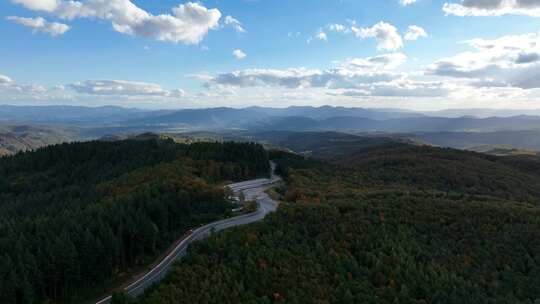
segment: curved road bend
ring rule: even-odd
[[[174,262],[178,259],[185,255],[188,247],[193,241],[200,240],[210,235],[212,231],[220,231],[228,228],[247,224],[262,220],[267,214],[276,210],[277,206],[277,202],[273,201],[264,191],[281,180],[278,176],[272,174],[271,179],[258,179],[227,185],[236,195],[243,191],[247,200],[257,201],[258,205],[258,210],[252,213],[218,221],[206,225],[193,230],[193,232],[183,240],[157,265],[136,281],[124,288],[125,292],[131,296],[139,296],[150,286],[164,278]],[[111,295],[95,303],[100,304],[110,303]]]

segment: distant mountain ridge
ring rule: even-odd
[[[540,131],[527,130],[525,131],[509,131],[487,132],[444,132],[418,133],[413,136],[416,139],[422,142],[430,143],[439,146],[446,147],[450,147],[458,149],[468,149],[477,150],[478,147],[487,146],[504,146],[507,148],[511,147],[516,149],[540,151]]]
[[[351,130],[369,132],[408,132],[477,131],[482,132],[508,130],[540,130],[540,116],[529,116],[523,115],[507,117],[494,117],[480,118],[463,116],[455,118],[443,117],[433,117],[415,112],[354,108],[330,107],[326,106],[317,108],[311,107],[293,107],[280,109],[275,108],[252,107],[243,109],[223,108],[180,110],[141,119],[134,119],[127,122],[131,125],[160,126],[167,127],[179,126],[189,128],[214,130],[219,129],[272,130],[320,131],[328,131]]]
[[[245,108],[247,109],[271,116],[298,117],[308,117],[314,119],[325,119],[335,117],[357,117],[368,118],[376,120],[382,120],[395,118],[416,117],[421,117],[426,115],[417,112],[398,109],[381,109],[354,108],[325,106],[317,107],[305,106],[291,106],[293,107],[281,108],[253,107]]]
[[[238,109],[225,107],[213,108],[179,110],[147,118],[130,120],[129,124],[173,124],[204,128],[249,128],[260,126],[270,125],[283,119],[288,120],[304,120],[306,124],[317,121],[338,117],[342,117],[363,118],[375,120],[383,120],[395,118],[406,118],[423,117],[424,115],[418,113],[396,110],[353,108],[322,106],[324,107],[297,107],[279,108],[251,107]],[[301,124],[298,124],[298,127],[307,128]],[[317,127],[314,125],[308,127]]]
[[[433,117],[422,117],[400,118],[381,120],[376,120],[368,118],[356,117],[333,117],[320,120],[304,117],[280,117],[274,118],[264,121],[257,121],[247,125],[246,129],[275,130],[316,131],[327,130],[344,130],[370,132],[438,132],[447,131],[464,132],[475,131],[479,132],[498,131],[504,130],[509,131],[536,130],[540,130],[540,117],[532,116],[517,116],[513,117],[505,117],[475,118],[467,117],[455,118]]]
[[[21,151],[27,151],[50,145],[73,141],[77,139],[77,136],[74,131],[57,128],[26,126],[5,126],[0,128],[0,156],[11,155]]]
[[[137,109],[112,106],[93,107],[53,105],[55,106],[24,106],[0,105],[0,122],[33,123],[108,123],[125,121],[143,115],[148,115],[152,112]]]
[[[540,130],[540,116],[520,115],[504,117],[494,116],[480,118],[472,116],[447,117],[439,116],[429,116],[425,113],[393,109],[372,109],[323,106],[319,107],[299,106],[284,108],[252,107],[244,108],[233,108],[225,107],[177,110],[159,110],[155,111],[117,107],[98,107],[46,106],[38,107],[0,106],[0,123],[21,124],[62,124],[82,126],[94,137],[125,132],[141,132],[150,131],[155,132],[177,130],[251,130],[256,131],[267,130],[321,131],[385,132],[389,133],[404,132],[482,132]],[[451,116],[449,112],[432,112],[433,115],[442,114]],[[480,113],[478,108],[470,113]],[[485,109],[483,113],[489,113]]]

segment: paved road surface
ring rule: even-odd
[[[125,288],[125,291],[132,296],[137,296],[142,294],[145,289],[164,278],[170,268],[175,261],[185,255],[188,247],[193,241],[200,240],[206,237],[214,231],[220,231],[228,228],[247,224],[262,220],[268,213],[276,211],[277,203],[270,198],[264,191],[276,183],[281,180],[278,176],[272,175],[271,179],[257,179],[229,185],[227,186],[237,195],[243,191],[247,200],[257,201],[259,207],[257,211],[252,213],[239,216],[215,222],[193,230],[193,233],[183,240],[156,266],[139,279]],[[111,295],[95,303],[100,304],[110,303]],[[274,163],[271,167],[274,168]]]

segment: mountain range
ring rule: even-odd
[[[496,116],[481,118],[473,116],[445,117],[434,111],[431,116],[424,113],[392,109],[375,109],[332,107],[328,106],[318,107],[300,107],[278,108],[252,107],[238,109],[234,108],[217,108],[152,111],[108,106],[104,107],[42,106],[43,107],[9,106],[0,106],[0,122],[14,124],[31,123],[76,125],[86,127],[98,126],[105,127],[165,129],[170,128],[204,129],[213,130],[219,129],[274,130],[294,130],[298,131],[317,130],[348,130],[394,132],[484,131],[517,130],[533,130],[540,129],[540,116],[523,115],[509,116]]]
[[[108,106],[104,107],[46,106],[14,106],[2,105],[0,109],[0,122],[15,124],[61,124],[82,126],[86,128],[99,126],[104,132],[111,127],[148,130],[178,128],[215,130],[222,129],[319,131],[324,130],[344,130],[394,132],[486,131],[516,130],[533,130],[540,129],[540,116],[524,115],[506,115],[498,110],[476,109],[469,112],[462,110],[452,110],[424,113],[394,109],[376,109],[333,107],[329,106],[317,107],[306,107],[270,108],[265,107],[231,108],[216,108],[150,111],[146,110]],[[487,113],[500,114],[495,116],[484,117]],[[519,114],[514,110],[510,110],[505,113]]]
[[[230,135],[243,131],[242,137],[269,131],[319,132],[324,131],[333,131],[357,134],[402,134],[404,138],[423,143],[465,149],[488,145],[507,145],[514,148],[540,150],[540,143],[537,139],[540,132],[540,116],[524,115],[518,110],[503,111],[486,109],[452,110],[425,113],[393,109],[376,109],[333,107],[329,106],[317,107],[307,107],[269,108],[265,107],[231,108],[222,107],[216,108],[172,110],[147,110],[109,106],[103,107],[51,106],[16,106],[0,105],[0,149],[2,154],[10,154],[17,151],[33,149],[45,145],[66,141],[95,139],[110,136],[123,136],[148,132],[174,134],[207,131]],[[498,116],[483,117],[487,114],[498,114]],[[507,114],[521,114],[512,116]]]

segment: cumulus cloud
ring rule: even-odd
[[[273,69],[249,69],[219,74],[214,76],[210,75],[205,75],[200,79],[206,82],[205,87],[222,86],[227,86],[247,88],[248,87],[279,87],[291,89],[308,88],[349,89],[356,88],[363,85],[380,82],[388,82],[404,77],[399,73],[395,73],[390,70],[401,64],[406,60],[406,55],[399,53],[372,57],[351,59],[335,68],[323,70],[316,69],[294,68],[281,70]]]
[[[12,0],[12,2],[23,5],[24,6],[32,10],[36,10],[48,12],[52,12],[57,8],[59,4],[59,0]]]
[[[475,50],[472,51],[460,53],[452,57],[442,59],[429,66],[426,72],[431,75],[443,76],[457,78],[472,79],[476,85],[493,83],[500,87],[505,86],[527,89],[536,88],[540,88],[540,35],[536,33],[532,34],[504,36],[500,38],[491,40],[483,39],[474,39],[465,42]]]
[[[328,36],[326,32],[324,32],[323,28],[320,28],[318,32],[312,36],[308,37],[309,38],[305,41],[309,44],[314,40],[324,41],[324,42],[328,41]]]
[[[37,101],[60,100],[65,99],[68,94],[56,88],[47,88],[43,86],[34,84],[21,84],[4,75],[0,75],[0,96],[2,96],[2,102],[21,101],[27,102],[30,101]]]
[[[436,61],[425,73],[406,73],[395,70],[408,59],[405,54],[398,52],[363,58],[353,58],[339,64],[334,68],[322,69],[291,68],[287,69],[247,69],[213,75],[205,74],[198,77],[209,92],[231,88],[235,90],[236,97],[243,98],[249,95],[248,99],[263,102],[287,99],[292,101],[290,93],[294,95],[295,100],[321,100],[321,94],[337,102],[345,100],[413,100],[417,101],[438,99],[450,103],[454,101],[481,102],[487,100],[501,102],[510,98],[514,100],[529,100],[540,97],[540,51],[537,59],[535,48],[531,51],[530,47],[537,38],[536,34],[503,38],[492,40],[475,39],[465,42],[474,50]]]
[[[408,79],[400,79],[395,81],[380,83],[368,84],[353,90],[347,90],[334,94],[339,96],[354,97],[434,97],[441,97],[448,96],[450,91],[443,82],[429,82],[415,81]]]
[[[226,16],[224,20],[224,24],[230,26],[236,31],[240,33],[245,33],[246,31],[243,27],[242,23],[233,17],[229,15],[227,16]]]
[[[399,34],[396,27],[391,24],[382,21],[369,28],[360,28],[360,29],[355,26],[351,27],[352,32],[358,37],[363,39],[368,38],[375,38],[378,45],[378,49],[383,50],[394,50],[399,49],[403,47],[403,42],[402,38]]]
[[[540,17],[540,0],[463,0],[458,3],[445,3],[443,7],[444,12],[449,15],[454,15],[463,17],[466,16],[498,16],[510,14],[521,15],[526,15],[536,17]]]
[[[417,0],[399,0],[400,5],[404,6],[408,6],[413,4],[417,2]]]
[[[0,85],[5,84],[11,83],[12,82],[11,78],[7,77],[9,76],[1,75],[0,73]]]
[[[344,25],[335,23],[333,24],[329,24],[327,27],[328,30],[334,32],[343,33],[347,33],[350,31],[348,27]]]
[[[91,95],[110,96],[139,96],[146,97],[150,96],[163,97],[181,97],[185,96],[185,92],[181,89],[175,90],[166,90],[157,84],[141,82],[136,82],[117,80],[86,80],[88,81],[79,82],[69,85],[70,88],[79,93]]]
[[[350,25],[346,25],[337,23],[332,23],[320,28],[318,32],[315,36],[308,39],[308,43],[315,39],[327,41],[329,33],[352,34],[361,39],[374,38],[377,42],[377,48],[380,50],[396,50],[403,47],[403,39],[394,25],[382,21],[370,27],[363,28],[359,28],[355,20],[349,20]],[[417,26],[411,26],[409,29],[407,38],[415,37],[414,41],[420,37],[428,36],[425,30]]]
[[[0,93],[2,94],[3,102],[6,99],[46,99],[50,97],[50,90],[43,86],[39,85],[32,84],[28,85],[24,84],[18,84],[13,82],[6,85],[0,84]]]
[[[45,1],[49,4],[40,4],[41,0],[13,0],[31,10],[48,12],[61,18],[70,20],[78,18],[93,18],[111,21],[114,30],[121,33],[174,43],[197,44],[205,37],[210,30],[218,28],[221,12],[217,9],[209,9],[198,3],[188,2],[173,8],[171,14],[165,14],[153,15],[137,6],[128,0],[95,0],[81,1],[67,0]]]
[[[305,98],[311,94],[324,94],[328,96],[347,98],[368,98],[378,97],[401,98],[421,98],[449,96],[452,87],[443,82],[429,81],[420,81],[409,79],[406,75],[386,72],[365,72],[361,73],[352,69],[348,70],[344,67],[330,70],[288,69],[284,70],[256,69],[245,70],[222,74],[212,77],[207,84],[207,88],[220,87],[232,87],[247,90],[254,88],[267,89],[264,94],[270,94],[275,88],[279,88],[280,92],[292,92]]]
[[[360,83],[387,81],[400,77],[396,74],[379,72],[367,73],[358,73],[341,69],[323,70],[311,70],[300,68],[294,68],[285,70],[263,69],[250,69],[221,74],[214,77],[206,84],[210,87],[216,84],[223,85],[241,87],[276,86],[276,87],[293,88],[351,88],[355,87]]]
[[[325,32],[321,31],[315,36],[318,40],[327,41],[328,39],[327,34]]]
[[[387,54],[364,58],[358,58],[352,59],[348,61],[347,66],[350,69],[364,71],[372,71],[389,70],[394,69],[405,62],[407,60],[407,56],[402,53],[390,53],[392,54]]]
[[[54,37],[60,36],[70,30],[69,26],[65,24],[54,22],[47,22],[44,18],[40,17],[34,18],[29,18],[13,16],[9,16],[5,19],[30,28],[31,28],[34,33],[43,33],[48,34]]]
[[[414,25],[410,25],[412,26],[409,26],[404,38],[406,40],[416,40],[422,37],[427,37],[428,35],[427,33],[422,27]]]
[[[539,53],[529,52],[524,52],[519,54],[515,62],[518,64],[525,64],[532,63],[540,61],[540,55]]]
[[[241,50],[239,49],[237,49],[233,51],[233,56],[240,60],[243,59],[247,57],[247,54]]]
[[[97,104],[108,105],[113,104],[131,106],[135,102],[141,105],[158,104],[176,104],[180,101],[184,102],[190,99],[190,95],[181,89],[167,90],[156,84],[140,82],[135,82],[119,80],[90,80],[64,85],[59,85],[48,87],[36,84],[22,84],[15,81],[6,76],[0,75],[0,96],[2,96],[2,102],[13,103],[44,102],[44,103],[53,104],[63,103],[68,104]]]

